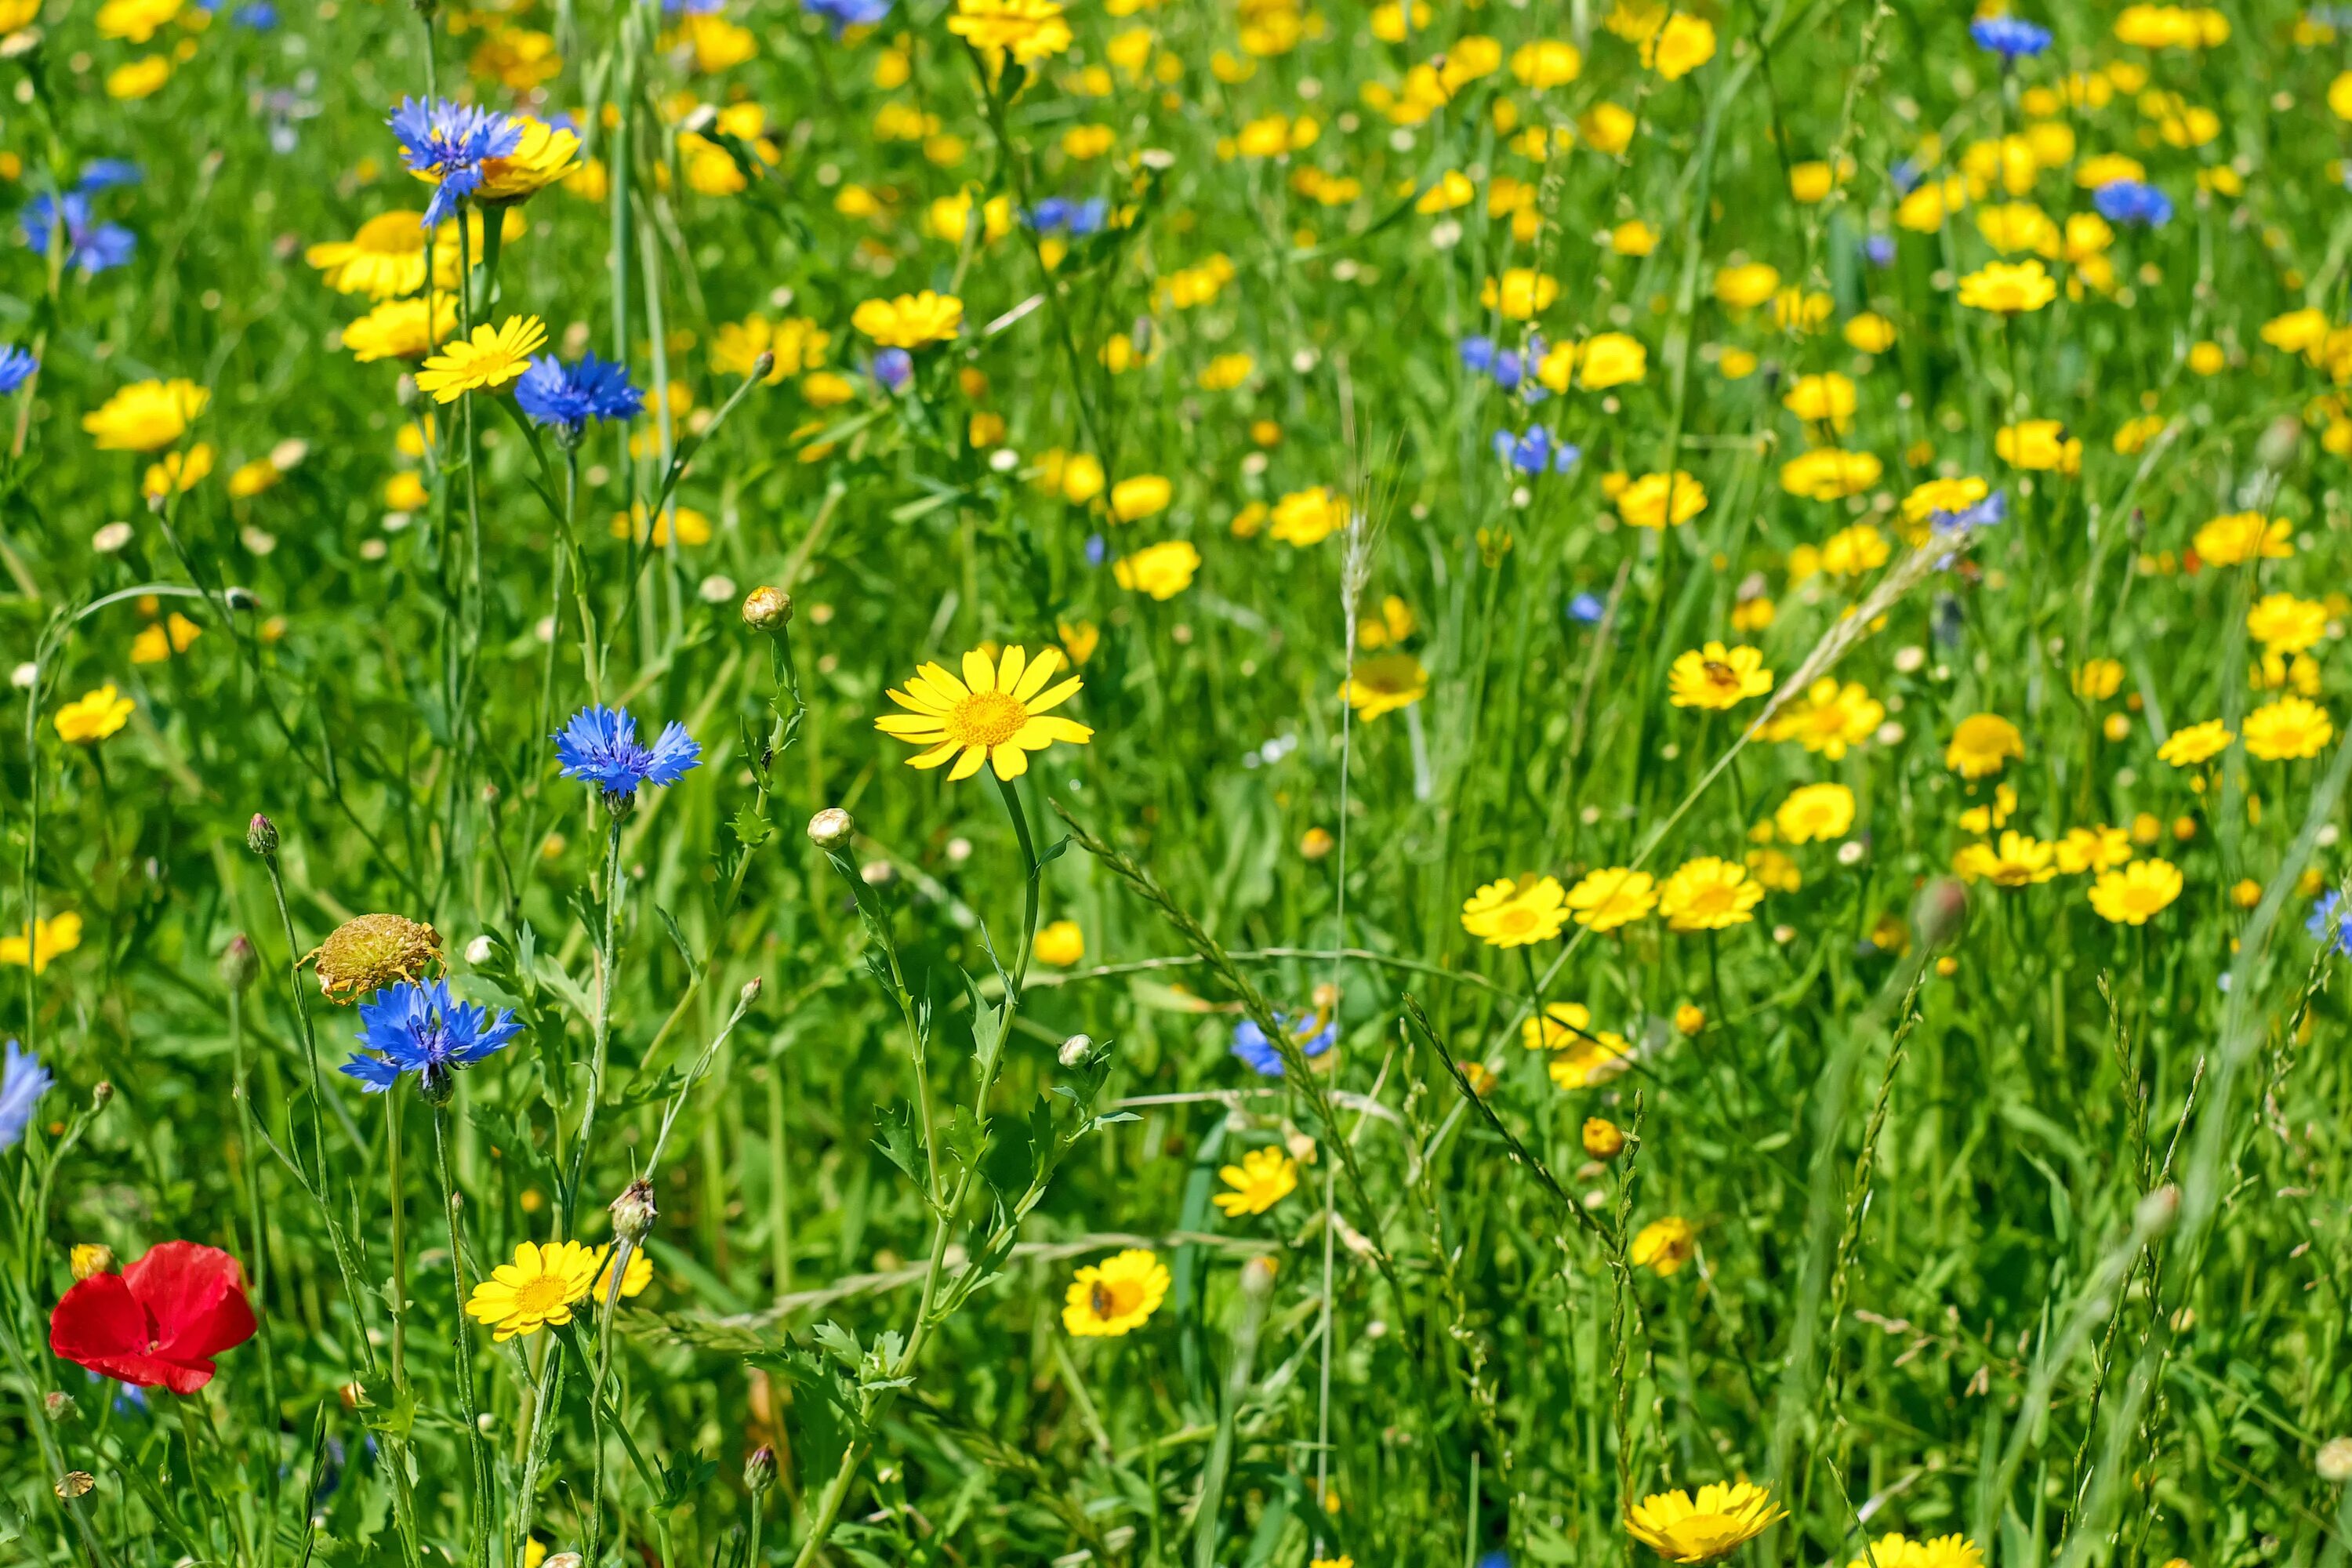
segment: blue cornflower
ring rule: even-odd
[[[1080,201],[1055,196],[1041,200],[1030,216],[1031,226],[1039,233],[1063,233],[1076,237],[1100,232],[1108,223],[1108,205],[1106,198],[1097,197]]]
[[[24,241],[34,254],[47,257],[53,226],[62,218],[68,262],[87,277],[129,263],[135,250],[136,237],[127,227],[94,220],[87,194],[75,190],[54,201],[47,194],[37,195],[23,207],[20,221]]]
[[[486,161],[511,154],[520,143],[522,127],[509,116],[446,100],[404,99],[400,109],[387,121],[399,143],[404,165],[410,172],[435,180],[435,190],[423,218],[424,227],[435,227],[454,211],[463,198],[480,186]]]
[[[552,354],[535,358],[515,384],[516,403],[535,424],[555,427],[565,439],[576,440],[590,420],[626,420],[642,412],[644,395],[630,384],[625,364],[600,360],[591,353],[575,364],[566,367]]]
[[[1496,348],[1493,339],[1481,335],[1473,335],[1462,339],[1458,346],[1458,353],[1462,363],[1467,369],[1481,374],[1490,373],[1493,367]]]
[[[18,345],[0,346],[0,396],[16,392],[38,371],[40,363],[33,353]]]
[[[1515,437],[1507,429],[1495,432],[1492,444],[1496,454],[1518,471],[1533,476],[1549,472],[1566,473],[1571,471],[1580,458],[1580,449],[1573,444],[1557,441],[1549,430],[1539,426],[1531,428],[1523,436]]]
[[[1882,268],[1891,266],[1896,256],[1896,244],[1890,236],[1874,235],[1864,239],[1862,246],[1863,253],[1872,266]]]
[[[827,19],[834,37],[838,38],[847,26],[877,25],[890,14],[892,0],[803,0],[803,9]]]
[[[1937,531],[1952,534],[1962,534],[1978,528],[1994,526],[2005,521],[2007,506],[2006,490],[1996,490],[1983,500],[1957,512],[1937,510],[1931,514],[1931,525]]]
[[[1477,1559],[1476,1568],[1508,1568],[1509,1559],[1507,1552],[1496,1548],[1483,1554]]]
[[[2094,204],[2102,216],[2117,224],[2140,224],[2151,228],[2163,226],[2173,216],[2173,205],[2160,189],[2140,181],[2126,179],[2108,182],[2099,186],[2094,194]]]
[[[2352,955],[2352,914],[2341,910],[2342,899],[2338,892],[2331,890],[2320,897],[2305,924],[2305,930],[2313,938],[2340,955]],[[5,1124],[0,1124],[0,1146],[5,1146]]]
[[[914,372],[914,363],[910,353],[905,348],[884,348],[876,353],[870,364],[870,370],[877,382],[891,394],[901,392],[911,382]]]
[[[1107,541],[1099,533],[1089,536],[1083,546],[1088,565],[1099,567],[1108,557]]]
[[[1280,1054],[1255,1023],[1245,1018],[1234,1024],[1231,1051],[1263,1077],[1283,1077],[1285,1069]],[[1326,1022],[1319,1012],[1297,1018],[1276,1013],[1276,1020],[1294,1038],[1305,1057],[1311,1059],[1327,1052],[1336,1041],[1336,1023]]]
[[[22,1137],[32,1118],[37,1102],[54,1079],[32,1054],[22,1051],[16,1040],[6,1041],[4,1065],[0,1065],[0,1152],[14,1146]]]
[[[383,1092],[394,1087],[405,1073],[418,1073],[422,1090],[431,1097],[450,1089],[453,1070],[477,1062],[506,1046],[522,1026],[509,1009],[499,1009],[495,1016],[479,1005],[455,1001],[445,980],[422,984],[401,981],[359,1008],[362,1030],[357,1037],[367,1050],[353,1053],[340,1070],[360,1080],[367,1092]]]
[[[1896,196],[1907,195],[1923,179],[1923,171],[1910,158],[1898,159],[1889,169],[1889,181]]]
[[[1585,625],[1593,625],[1601,621],[1606,614],[1606,606],[1602,600],[1590,592],[1579,592],[1569,600],[1567,611],[1571,619]]]
[[[234,25],[256,31],[269,31],[276,27],[279,19],[277,7],[267,0],[251,0],[251,3],[241,5],[231,15]]]
[[[1979,16],[1970,25],[1970,35],[1979,47],[2001,57],[2005,65],[2018,58],[2038,56],[2049,47],[2053,40],[2048,29],[2013,16]]]
[[[562,776],[595,784],[608,795],[633,796],[643,784],[673,784],[699,763],[701,751],[682,724],[673,721],[667,725],[650,748],[637,742],[635,717],[625,711],[593,705],[576,713],[557,738]]]
[[[143,172],[139,164],[125,159],[101,158],[92,160],[85,164],[76,188],[86,194],[113,187],[140,184],[143,180]]]

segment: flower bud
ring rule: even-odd
[[[2276,472],[2292,465],[2301,442],[2303,431],[2301,420],[2293,415],[2284,415],[2272,422],[2256,444],[2256,458],[2261,467]]]
[[[1606,1118],[1595,1116],[1587,1119],[1581,1127],[1581,1142],[1586,1152],[1593,1159],[1605,1162],[1612,1159],[1623,1150],[1626,1137],[1622,1130]]]
[[[1240,1284],[1244,1294],[1261,1299],[1270,1293],[1275,1281],[1277,1267],[1276,1260],[1269,1256],[1260,1256],[1252,1258],[1243,1266]]]
[[[786,592],[773,586],[762,585],[752,589],[742,601],[740,613],[744,624],[751,630],[773,634],[791,624],[794,612],[793,601]]]
[[[838,807],[828,807],[814,814],[809,821],[807,831],[809,838],[821,848],[831,849],[841,847],[848,843],[855,830],[854,820],[849,813]]]
[[[250,851],[264,858],[277,853],[280,841],[278,830],[267,816],[257,813],[250,818],[247,835],[247,843]]]
[[[641,1178],[633,1182],[610,1206],[615,1238],[632,1247],[643,1240],[651,1231],[657,1217],[654,1188],[650,1183]]]
[[[609,816],[616,823],[624,822],[633,815],[637,803],[636,792],[633,789],[625,790],[605,790],[602,792],[602,802]]]
[[[2151,1235],[2159,1234],[2169,1228],[2178,1214],[2180,1203],[2180,1191],[2177,1185],[2168,1184],[2148,1193],[2135,1207],[2135,1224],[2137,1228]]]
[[[1089,1036],[1079,1032],[1069,1037],[1060,1045],[1056,1058],[1063,1068],[1074,1069],[1081,1066],[1094,1050],[1094,1043]]]
[[[110,1247],[104,1244],[85,1243],[74,1245],[70,1253],[70,1266],[73,1276],[77,1282],[88,1279],[95,1276],[113,1272],[117,1265],[117,1259]]]
[[[568,1552],[550,1555],[544,1561],[541,1568],[582,1568],[583,1558],[579,1552]]]
[[[1912,923],[1924,947],[1931,949],[1945,946],[1957,940],[1964,928],[1968,910],[1968,899],[1965,886],[1952,877],[1937,877],[1925,885],[1913,904]]]
[[[71,1395],[61,1391],[51,1391],[44,1395],[44,1412],[52,1422],[62,1423],[75,1418],[78,1414],[78,1405]]]
[[[233,991],[241,993],[251,985],[257,974],[258,961],[257,952],[245,933],[239,932],[232,936],[219,961],[219,973],[225,984]]]
[[[2352,1437],[2339,1436],[2330,1440],[2321,1447],[2315,1458],[2315,1468],[2321,1479],[2339,1486],[2352,1480]]]
[[[1674,1015],[1674,1026],[1676,1031],[1685,1036],[1696,1036],[1706,1026],[1706,1014],[1694,1004],[1685,1002],[1677,1006]]]
[[[756,976],[745,982],[739,991],[739,1005],[747,1009],[758,997],[762,990],[762,981]]]
[[[92,1095],[93,1110],[103,1110],[110,1101],[114,1095],[115,1090],[110,1081],[102,1079],[93,1087]]]
[[[773,1448],[764,1444],[757,1447],[747,1459],[743,1472],[746,1488],[755,1500],[763,1496],[772,1486],[776,1479],[777,1462]]]
[[[749,379],[754,382],[764,381],[773,371],[775,361],[774,353],[771,351],[762,351],[756,358],[751,368]]]

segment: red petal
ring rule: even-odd
[[[232,1256],[219,1249],[183,1240],[160,1244],[123,1271],[123,1280],[153,1319],[158,1351],[166,1358],[204,1366],[195,1387],[211,1376],[210,1355],[243,1342],[256,1333],[257,1324],[246,1297],[241,1267]]]
[[[143,1356],[152,1333],[148,1315],[121,1276],[102,1273],[75,1284],[58,1302],[51,1316],[51,1350],[61,1358],[113,1376],[102,1362],[127,1356]]]

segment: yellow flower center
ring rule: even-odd
[[[545,1318],[558,1311],[566,1304],[569,1285],[563,1276],[552,1273],[541,1275],[516,1288],[514,1293],[515,1315]]]
[[[1538,923],[1534,910],[1521,904],[1514,904],[1500,911],[1497,921],[1498,929],[1504,932],[1515,934],[1530,930]]]
[[[1029,714],[1022,702],[1004,691],[974,691],[957,703],[945,718],[942,726],[958,745],[992,748],[1009,742],[1027,721]]]

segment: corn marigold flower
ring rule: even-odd
[[[793,318],[773,323],[756,312],[740,322],[725,323],[718,328],[710,356],[711,369],[723,375],[741,376],[752,374],[762,353],[773,356],[766,379],[769,385],[823,365],[833,338],[809,318]]]
[[[1303,549],[1314,544],[1347,525],[1350,513],[1349,499],[1327,486],[1317,486],[1284,494],[1271,510],[1268,538]]]
[[[1480,303],[1485,309],[1499,312],[1506,320],[1529,320],[1556,302],[1561,286],[1556,278],[1529,268],[1508,268],[1499,278],[1488,277],[1481,288]]]
[[[1001,68],[1003,56],[1009,52],[1015,61],[1024,66],[1058,55],[1069,48],[1074,37],[1063,13],[1065,8],[1052,0],[957,0],[956,15],[949,18],[949,29],[982,52],[993,68]]]
[[[1677,469],[1671,474],[1653,472],[1633,480],[1614,497],[1615,510],[1627,525],[1655,530],[1682,526],[1706,510],[1709,500],[1704,486],[1689,473]]]
[[[1773,823],[1781,837],[1793,845],[1841,837],[1850,830],[1855,816],[1855,802],[1851,789],[1835,782],[1803,785],[1793,791],[1774,814]]]
[[[1635,1237],[1629,1249],[1628,1259],[1635,1267],[1650,1268],[1663,1278],[1679,1271],[1696,1253],[1696,1232],[1688,1221],[1679,1216],[1668,1216],[1647,1224]]]
[[[2024,756],[2023,737],[2013,723],[1998,714],[1978,713],[1959,721],[1945,752],[1945,765],[1971,781],[2000,773],[2008,760]]]
[[[2021,263],[1992,262],[1959,280],[1959,301],[1963,306],[2008,316],[2034,312],[2045,307],[2056,297],[2057,286],[2039,259],[2030,258]]]
[[[5,1047],[5,1057],[0,1057],[0,1152],[12,1147],[21,1140],[30,1122],[41,1096],[53,1085],[53,1077],[32,1053],[24,1051],[16,1039],[7,1040]]]
[[[496,390],[523,376],[533,354],[546,341],[545,326],[538,316],[510,316],[496,328],[487,323],[477,326],[469,339],[454,342],[425,362],[415,377],[417,387],[442,404],[453,403],[468,392]]]
[[[1496,948],[1520,947],[1557,939],[1567,918],[1564,890],[1557,879],[1549,876],[1502,879],[1483,886],[1463,905],[1462,923],[1466,931]]]
[[[1859,494],[1876,483],[1884,471],[1881,460],[1873,454],[1824,447],[1804,453],[1782,465],[1779,482],[1785,492],[1805,499],[1831,501]]]
[[[1777,742],[1793,742],[1832,761],[1842,760],[1851,747],[1867,740],[1885,718],[1885,706],[1871,697],[1859,682],[1840,683],[1832,677],[1824,677],[1815,681],[1802,697],[1790,701],[1765,730],[1764,738]]]
[[[2296,760],[2315,757],[2335,735],[2331,720],[2326,710],[2302,696],[2287,696],[2248,713],[2243,721],[2244,746],[2248,754],[2263,761]]]
[[[441,935],[431,926],[389,913],[372,913],[346,921],[301,961],[314,965],[323,994],[331,1002],[342,1004],[401,980],[414,982],[421,979],[429,965],[442,961]]]
[[[2259,512],[2242,512],[2214,518],[2198,529],[2191,543],[2199,557],[2208,565],[2230,566],[2258,559],[2286,559],[2294,553],[2292,524],[2285,519],[2264,519]]]
[[[2044,883],[2058,874],[2054,845],[2012,830],[2001,832],[1997,844],[1979,842],[1965,846],[1954,856],[1953,870],[1965,881],[1989,880],[2000,887],[2013,888]]]
[[[1166,601],[1189,587],[1202,561],[1197,549],[1187,541],[1167,541],[1146,548],[1112,563],[1114,579],[1121,588],[1144,593],[1156,601]]]
[[[1085,942],[1083,931],[1076,921],[1065,919],[1050,922],[1038,930],[1033,944],[1033,953],[1038,962],[1055,967],[1066,967],[1076,963],[1085,954]]]
[[[2223,752],[2237,737],[2220,718],[2189,725],[2175,731],[2158,747],[2158,759],[2179,769],[2199,765]]]
[[[1649,1496],[1628,1510],[1625,1521],[1628,1533],[1671,1561],[1685,1564],[1706,1563],[1729,1554],[1785,1516],[1764,1488],[1741,1481],[1736,1484],[1716,1483],[1701,1487],[1696,1498],[1681,1489]]]
[[[489,1277],[478,1282],[466,1302],[467,1315],[492,1329],[494,1341],[500,1342],[572,1321],[574,1307],[592,1297],[601,1300],[610,1287],[610,1246],[591,1247],[572,1239],[541,1245],[525,1241],[518,1244],[511,1262],[496,1267]],[[625,1298],[636,1296],[651,1279],[651,1262],[641,1250],[635,1250],[624,1272],[618,1294]]]
[[[43,973],[55,958],[77,948],[81,939],[84,922],[78,912],[68,910],[46,919],[37,919],[28,928],[0,937],[0,964],[30,967],[36,975]]]
[[[2175,865],[2159,858],[2134,861],[2118,869],[2108,870],[2097,878],[2087,897],[2096,913],[2110,922],[2139,926],[2176,900],[2183,888],[2183,876]]]
[[[1342,681],[1339,695],[1368,723],[1419,701],[1426,695],[1430,679],[1427,670],[1412,654],[1396,650],[1356,661],[1351,675]]]
[[[1102,1261],[1077,1268],[1065,1296],[1063,1321],[1067,1331],[1080,1337],[1118,1337],[1142,1325],[1160,1305],[1172,1283],[1171,1275],[1152,1250],[1129,1247]]]
[[[2054,846],[2055,861],[2060,873],[2074,875],[2086,871],[2103,872],[2127,863],[2132,858],[2129,834],[2123,828],[2103,826],[2071,828]]]
[[[473,194],[477,201],[492,206],[515,204],[565,178],[575,170],[581,144],[577,134],[566,125],[551,124],[527,114],[509,116],[519,132],[511,150],[485,159],[480,167],[480,180]]]
[[[1521,1024],[1521,1042],[1524,1048],[1556,1050],[1566,1047],[1589,1032],[1591,1020],[1590,1010],[1581,1004],[1571,1002],[1553,1002],[1546,1005],[1539,1015],[1528,1018]]]
[[[121,387],[99,408],[84,416],[81,423],[100,450],[153,452],[174,444],[209,403],[210,392],[185,378],[164,381],[143,381]]]
[[[637,742],[635,718],[626,711],[593,705],[577,712],[556,739],[562,776],[593,784],[608,796],[633,796],[645,784],[672,785],[700,763],[701,749],[681,722],[669,721],[650,747]]]
[[[928,289],[917,294],[898,296],[892,300],[872,299],[860,303],[852,314],[852,326],[880,345],[911,350],[935,342],[952,340],[961,333],[963,306],[958,296],[939,294]]]
[[[2327,612],[2324,603],[2301,599],[2287,592],[2266,595],[2250,609],[2247,618],[2247,630],[2268,652],[2284,654],[2303,652],[2316,645],[2326,634]]]
[[[406,99],[388,121],[408,172],[436,187],[421,221],[425,227],[436,227],[483,184],[488,162],[515,153],[522,142],[523,124],[513,117],[453,100]]]
[[[85,693],[82,697],[61,706],[52,721],[59,739],[75,743],[89,744],[118,733],[135,707],[131,700],[121,695],[111,682]]]
[[[437,292],[429,303],[425,298],[387,300],[342,329],[341,342],[357,363],[368,363],[388,359],[422,360],[455,335],[460,321],[455,295]]]
[[[1624,1072],[1633,1063],[1633,1049],[1623,1036],[1604,1029],[1586,1037],[1578,1037],[1553,1054],[1547,1065],[1547,1073],[1557,1089],[1563,1092],[1574,1092],[1604,1083]]]
[[[1722,710],[1754,697],[1769,693],[1773,687],[1773,671],[1762,668],[1760,650],[1744,645],[1728,648],[1720,641],[1710,641],[1698,649],[1687,650],[1677,657],[1668,672],[1669,700],[1675,707]]]
[[[422,291],[426,280],[429,253],[436,289],[455,289],[462,253],[454,237],[436,237],[424,225],[422,213],[396,208],[362,222],[350,240],[324,241],[307,247],[304,261],[320,272],[320,281],[338,293],[364,295],[377,300],[400,299]],[[469,213],[467,219],[473,254],[479,255],[483,245],[481,215]],[[516,226],[505,237],[516,237],[520,231]]]
[[[1721,930],[1753,920],[1752,910],[1765,896],[1765,889],[1751,878],[1744,866],[1716,857],[1697,857],[1685,863],[1669,877],[1660,896],[1660,910],[1671,930],[1685,932]]]
[[[1678,12],[1669,16],[1663,26],[1641,44],[1641,59],[1645,68],[1654,68],[1666,81],[1677,80],[1715,57],[1717,39],[1713,25],[1702,17]]]
[[[1658,905],[1654,879],[1648,873],[1620,867],[1597,869],[1586,875],[1567,891],[1566,900],[1576,923],[1601,933],[1644,918]]]
[[[96,1273],[70,1287],[51,1313],[50,1345],[54,1354],[90,1371],[138,1387],[164,1386],[176,1394],[192,1394],[210,1382],[216,1372],[215,1357],[252,1338],[257,1327],[247,1296],[244,1273],[236,1258],[217,1248],[181,1240],[160,1243],[120,1273]]]
[[[354,1053],[341,1066],[341,1072],[359,1080],[366,1092],[380,1093],[392,1089],[406,1073],[418,1075],[420,1090],[431,1099],[452,1088],[455,1070],[484,1059],[507,1046],[522,1027],[509,1009],[491,1013],[479,1005],[455,1001],[445,980],[435,980],[421,984],[404,981],[394,984],[374,1002],[361,1005],[359,1041],[367,1048]]]
[[[1091,742],[1092,729],[1049,711],[1082,689],[1079,677],[1052,683],[1067,661],[1059,648],[1048,647],[1030,657],[1024,648],[1013,645],[992,661],[985,651],[974,650],[962,657],[962,679],[938,663],[925,664],[903,688],[887,693],[906,712],[882,715],[875,722],[880,731],[924,749],[908,761],[912,767],[929,769],[954,763],[947,776],[950,783],[971,777],[986,763],[1001,781],[1019,777],[1028,770],[1027,754],[1063,742],[1080,745]]]
[[[1995,455],[2015,467],[2032,471],[2055,471],[2068,476],[2080,472],[2082,440],[2070,435],[2064,424],[2053,419],[2031,419],[2001,426],[1995,432]]]
[[[1212,1200],[1228,1218],[1265,1213],[1297,1186],[1297,1163],[1279,1148],[1266,1147],[1247,1152],[1239,1163],[1222,1167],[1218,1175],[1230,1191],[1214,1194]]]

